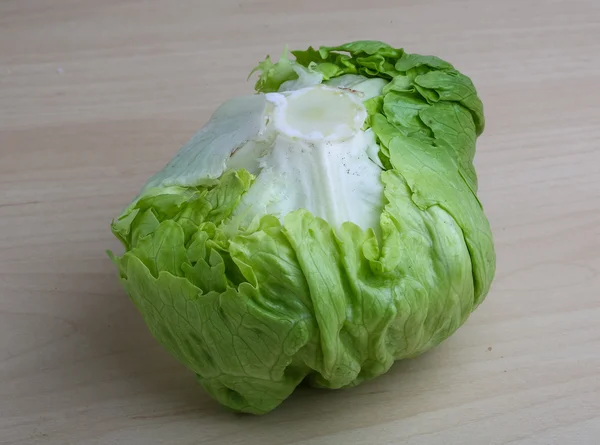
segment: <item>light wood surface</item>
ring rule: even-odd
[[[139,0],[1,0],[0,5],[0,444],[248,444],[369,444],[449,445],[526,444],[599,444],[600,438],[600,4],[599,0],[421,1],[293,0],[183,1]],[[214,108],[227,98],[253,90],[246,74],[267,52],[277,56],[286,42],[293,48],[336,43],[362,38],[381,39],[415,52],[436,54],[449,60],[474,79],[486,106],[487,130],[479,142],[477,159],[482,199],[494,229],[498,256],[498,275],[488,299],[455,336],[421,358],[396,364],[387,375],[352,390],[335,391],[301,389],[276,411],[264,417],[234,415],[220,408],[196,385],[194,377],[158,346],[124,293],[104,250],[119,247],[109,232],[109,223],[138,191],[140,186],[204,123]]]

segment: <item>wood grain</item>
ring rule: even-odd
[[[204,1],[116,0],[3,0],[0,4],[0,444],[294,444],[462,444],[598,444],[600,439],[600,58],[600,3],[596,0],[427,1],[287,0]],[[227,97],[252,91],[246,73],[267,53],[278,54],[286,42],[293,48],[336,43],[361,38],[381,39],[413,51],[445,57],[474,79],[486,106],[488,125],[478,147],[477,163],[483,200],[496,235],[499,273],[488,299],[457,334],[431,353],[396,365],[387,375],[349,391],[300,390],[272,414],[261,417],[233,415],[219,408],[196,384],[193,377],[157,345],[120,287],[104,250],[118,247],[109,230],[109,221],[128,203],[148,176],[160,168]]]

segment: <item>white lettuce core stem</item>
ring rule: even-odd
[[[266,95],[267,101],[274,103],[273,122],[275,130],[288,136],[302,139],[306,141],[318,141],[331,142],[344,140],[353,136],[361,127],[366,117],[366,111],[358,96],[340,89],[323,86],[317,86],[286,93],[270,93]]]
[[[270,93],[266,95],[267,106],[265,116],[266,124],[259,137],[240,148],[228,162],[228,168],[244,168],[256,175],[256,179],[234,212],[242,226],[254,218],[267,214],[274,215],[283,220],[286,214],[298,209],[306,209],[337,227],[349,220],[363,228],[378,231],[379,219],[383,206],[383,187],[380,179],[381,169],[377,163],[378,149],[372,130],[362,131],[367,112],[359,94],[343,89],[320,85],[282,93]]]

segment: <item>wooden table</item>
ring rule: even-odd
[[[297,444],[463,444],[600,444],[600,3],[596,0],[427,1],[287,0],[212,1],[110,0],[3,0],[0,4],[0,444]],[[234,415],[220,408],[196,385],[194,377],[156,344],[119,284],[104,249],[119,247],[108,225],[152,173],[159,169],[227,97],[252,92],[246,73],[267,53],[278,55],[286,42],[292,48],[338,43],[362,38],[381,39],[415,52],[432,53],[448,59],[473,78],[485,103],[488,125],[477,154],[482,198],[495,233],[498,257],[498,276],[487,300],[458,333],[435,350],[419,358],[396,364],[387,375],[352,390],[335,391],[301,389],[276,411],[264,417]]]

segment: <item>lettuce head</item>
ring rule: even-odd
[[[490,228],[476,194],[477,181],[473,163],[476,140],[484,128],[483,106],[470,79],[440,58],[407,53],[377,41],[360,41],[338,46],[285,53],[277,63],[268,57],[257,66],[256,94],[227,100],[166,166],[146,183],[137,197],[112,224],[112,232],[126,247],[121,257],[111,254],[126,292],[144,318],[153,336],[183,364],[196,374],[199,382],[212,397],[233,410],[259,414],[275,409],[303,381],[314,386],[333,389],[351,387],[388,371],[395,360],[417,356],[452,335],[486,296],[494,274],[495,258]]]

